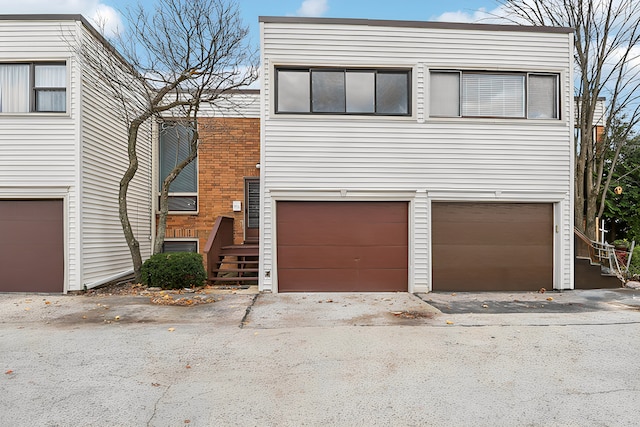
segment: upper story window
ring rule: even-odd
[[[190,143],[194,130],[190,125],[176,122],[166,122],[161,124],[159,143],[159,162],[160,166],[159,181],[159,187],[160,189],[164,180],[178,164],[188,157],[190,149]],[[197,211],[197,177],[198,173],[197,162],[195,159],[182,169],[182,170],[171,184],[169,190],[169,211],[187,211],[192,212]]]
[[[276,73],[276,113],[321,114],[386,115],[396,115],[405,116],[410,114],[410,88],[411,72],[406,69],[348,69],[326,68],[277,68]]]
[[[430,113],[431,117],[491,117],[541,119],[559,119],[559,87],[557,74],[527,73],[500,73],[456,71],[431,71]]]
[[[18,64],[0,64],[0,113],[55,112],[66,112],[67,103],[66,98],[67,76],[67,66],[63,63],[22,63]]]

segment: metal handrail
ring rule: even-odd
[[[579,230],[574,228],[574,233],[589,249],[589,257],[592,262],[602,265],[607,268],[619,278],[624,281],[628,273],[631,258],[635,244],[635,242],[632,242],[631,251],[626,251],[616,250],[614,246],[606,242],[604,243],[597,242],[590,239]],[[619,258],[618,260],[617,252],[625,252],[627,255],[627,261],[625,264],[621,264]]]

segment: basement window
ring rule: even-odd
[[[162,252],[166,253],[179,252],[189,252],[198,253],[198,240],[165,240],[163,244]]]

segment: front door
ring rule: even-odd
[[[245,208],[244,212],[245,222],[245,243],[258,243],[259,239],[260,206],[260,183],[259,178],[245,178]]]

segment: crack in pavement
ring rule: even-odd
[[[250,313],[258,298],[260,294],[258,293],[256,294],[255,294],[251,301],[251,302],[247,307],[245,311],[245,313],[242,319],[241,320],[239,327],[242,330],[247,322],[247,320],[246,320]]]
[[[171,387],[171,385],[168,385],[162,394],[156,401],[154,404],[153,411],[151,415],[151,416],[147,422],[147,427],[150,427],[151,425],[152,420],[155,418],[157,410],[158,405],[160,402],[165,396]]]

